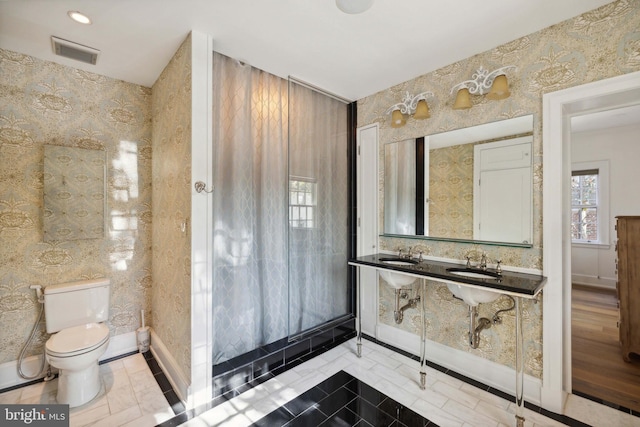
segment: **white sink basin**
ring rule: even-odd
[[[417,263],[416,262],[404,260],[400,260],[390,259],[391,260],[382,259],[381,262],[385,264],[395,265],[402,266],[409,266],[414,265]]]
[[[414,282],[418,278],[403,273],[386,270],[378,270],[381,278],[391,286],[397,289],[408,286]],[[387,259],[383,258],[379,260],[385,264],[400,266],[409,266],[417,264],[417,261],[410,259],[401,259],[389,258]]]
[[[449,272],[452,274],[473,278],[488,279],[496,279],[495,275],[485,273],[481,272],[465,271],[450,270]]]
[[[455,296],[471,306],[476,306],[480,303],[489,303],[495,301],[501,294],[497,292],[489,291],[462,285],[452,284],[447,284],[448,288]],[[489,271],[479,271],[475,269],[465,268],[450,268],[446,270],[452,274],[470,278],[495,280],[500,278],[499,274]]]
[[[489,303],[494,301],[499,298],[501,294],[497,292],[483,290],[462,285],[448,283],[447,286],[450,291],[458,298],[462,299],[466,303],[471,306],[476,306],[481,303]]]

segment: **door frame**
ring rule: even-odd
[[[543,95],[543,249],[543,274],[548,278],[543,294],[543,386],[541,392],[541,403],[544,408],[557,413],[563,413],[564,404],[571,391],[571,257],[570,206],[571,146],[570,118],[574,116],[636,104],[640,98],[640,71],[573,87]]]
[[[369,255],[378,252],[379,210],[379,188],[378,184],[379,162],[379,125],[378,122],[357,128],[356,134],[357,150],[357,256]],[[378,310],[378,275],[376,270],[358,268],[357,287],[357,314],[361,331],[368,335],[376,337]],[[370,163],[365,164],[369,158]]]

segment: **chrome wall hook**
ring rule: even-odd
[[[197,181],[194,185],[196,193],[200,193],[204,191],[206,193],[212,193],[213,191],[213,187],[211,190],[207,190],[206,188],[206,184],[205,183],[201,181]]]

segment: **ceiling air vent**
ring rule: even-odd
[[[51,36],[54,53],[57,55],[94,65],[96,64],[98,55],[100,51],[96,49],[52,36]]]

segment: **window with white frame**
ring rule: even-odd
[[[609,244],[608,217],[608,161],[599,162],[582,162],[573,164],[571,182],[571,237],[573,243],[596,244]]]
[[[291,228],[302,228],[306,229],[315,228],[316,224],[317,190],[317,182],[311,178],[295,177],[291,177],[289,183],[289,220]]]

